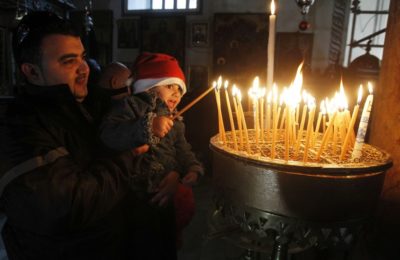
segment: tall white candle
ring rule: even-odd
[[[362,147],[364,143],[369,121],[370,114],[372,107],[373,100],[372,87],[371,83],[368,83],[369,93],[370,93],[367,98],[364,105],[358,129],[355,143],[354,148],[352,154],[352,160],[354,160],[360,158],[361,154]]]
[[[269,16],[269,28],[268,49],[268,54],[267,75],[267,89],[270,91],[272,87],[273,82],[274,64],[274,60],[275,40],[275,30],[276,24],[275,5],[274,0],[272,0],[270,7],[271,14]]]

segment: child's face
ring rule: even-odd
[[[171,112],[176,108],[180,101],[182,96],[182,91],[178,84],[172,84],[170,85],[157,86],[156,89],[158,96],[168,107]]]

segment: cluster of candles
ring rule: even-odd
[[[242,95],[240,89],[233,84],[229,93],[229,82],[219,77],[210,89],[214,89],[218,114],[218,122],[219,140],[222,145],[227,146],[236,151],[242,151],[251,154],[257,153],[261,146],[268,148],[270,152],[266,155],[272,159],[277,159],[277,145],[284,149],[282,160],[300,160],[307,162],[311,150],[316,159],[320,160],[321,156],[330,145],[329,153],[331,157],[337,157],[340,161],[344,161],[351,150],[351,160],[356,160],[360,158],[367,128],[373,99],[372,90],[372,85],[368,83],[369,93],[364,106],[356,136],[354,129],[363,93],[363,86],[359,88],[357,102],[351,114],[348,108],[348,104],[342,82],[339,90],[332,99],[325,98],[320,104],[318,115],[316,115],[317,110],[315,98],[304,90],[302,90],[303,80],[300,64],[294,80],[290,86],[284,88],[279,95],[278,87],[274,83],[271,90],[267,92],[265,87],[260,87],[258,76],[254,79],[252,87],[247,91],[252,102],[253,129],[248,129],[242,105]],[[224,117],[222,110],[223,103],[221,95],[222,88],[224,88],[226,105],[229,118],[230,132],[225,131]],[[236,115],[236,125],[234,116],[233,109]],[[301,109],[302,99],[304,104]],[[251,140],[248,138],[251,132]]]

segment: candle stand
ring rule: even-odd
[[[209,143],[213,154],[213,183],[215,194],[215,209],[210,222],[212,229],[217,233],[241,247],[248,249],[249,254],[243,259],[253,259],[251,252],[261,252],[269,254],[273,260],[287,260],[289,254],[296,253],[314,246],[323,247],[347,248],[351,246],[364,226],[373,216],[381,191],[386,170],[391,167],[392,163],[389,155],[365,143],[366,147],[375,151],[380,157],[376,163],[357,163],[340,165],[336,164],[306,163],[291,161],[261,159],[256,156],[246,156],[224,148],[214,136]]]

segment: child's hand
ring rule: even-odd
[[[189,172],[183,177],[182,182],[183,184],[187,186],[192,186],[197,183],[198,179],[198,174],[195,172]]]
[[[132,154],[135,156],[140,155],[146,153],[149,149],[149,145],[145,144],[144,145],[137,147],[131,150]]]
[[[154,135],[161,138],[163,137],[169,132],[173,125],[173,121],[171,118],[164,116],[157,116],[153,119],[152,130]]]
[[[163,179],[158,186],[156,195],[152,198],[151,203],[156,203],[160,206],[166,206],[170,198],[175,194],[177,187],[179,183],[179,175],[176,171],[171,171]]]

